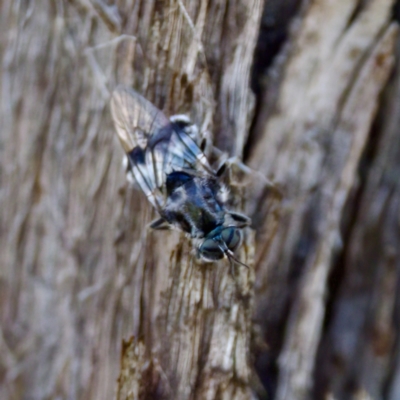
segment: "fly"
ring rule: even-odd
[[[207,261],[215,261],[227,257],[231,265],[233,261],[246,266],[235,257],[234,253],[242,243],[243,235],[242,229],[250,224],[251,220],[246,216],[226,209],[227,190],[220,180],[224,166],[214,171],[198,143],[198,129],[185,115],[167,117],[151,103],[135,91],[125,86],[119,86],[114,90],[111,100],[111,113],[118,136],[128,160],[128,172],[156,210],[160,217],[149,225],[154,229],[163,229],[176,228],[184,232],[194,240],[198,258]]]

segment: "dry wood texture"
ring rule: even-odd
[[[0,399],[253,399],[400,399],[399,301],[399,282],[400,72],[398,65],[387,85],[394,64],[397,27],[393,17],[394,0],[315,0],[311,1],[211,0],[126,1],[85,0],[42,2],[2,0],[0,7],[1,102],[0,165]],[[253,216],[255,231],[249,229],[240,256],[252,269],[238,267],[233,280],[226,262],[201,265],[192,254],[190,241],[175,232],[150,232],[146,226],[155,215],[143,195],[126,185],[121,162],[122,151],[115,137],[109,111],[110,92],[119,82],[132,86],[168,114],[187,113],[221,150],[236,156],[248,155],[248,164],[277,185],[282,201],[274,190],[234,188],[232,206]],[[253,120],[255,102],[250,86],[255,47],[259,37],[256,73],[265,70],[265,33],[280,31],[274,48],[282,47],[266,76],[254,76],[260,100]]]
[[[310,5],[295,32],[289,59],[285,65],[275,112],[269,115],[264,127],[265,132],[251,158],[253,167],[267,172],[272,179],[283,186],[285,201],[281,223],[271,251],[260,267],[267,276],[269,289],[260,294],[265,299],[257,301],[259,318],[266,314],[270,320],[266,325],[267,335],[283,334],[278,326],[290,301],[290,310],[282,350],[279,356],[279,376],[276,399],[304,398],[312,381],[312,372],[323,321],[328,276],[334,255],[340,250],[342,241],[340,227],[345,203],[357,180],[357,168],[370,131],[380,93],[393,64],[393,51],[396,29],[390,22],[393,1],[372,1],[362,6],[356,1],[317,1]],[[281,338],[271,338],[274,349]]]
[[[237,285],[228,272],[227,264],[202,266],[195,262],[186,239],[174,233],[149,234],[146,226],[153,214],[142,195],[126,186],[121,165],[122,153],[112,128],[109,111],[109,91],[118,83],[130,84],[168,114],[189,112],[204,132],[218,131],[220,147],[240,155],[248,130],[254,101],[248,83],[262,9],[261,0],[229,2],[146,1],[111,5],[101,1],[51,2],[41,4],[6,2],[2,3],[3,55],[2,99],[3,123],[2,171],[3,189],[1,217],[2,235],[2,317],[3,383],[0,398],[30,396],[34,398],[60,397],[104,399],[112,398],[118,377],[121,340],[134,336],[133,347],[123,346],[122,370],[117,391],[118,398],[135,398],[135,392],[146,398],[214,398],[223,393],[226,398],[250,398],[250,343],[254,272],[238,268]],[[252,265],[252,246],[250,238],[242,256]]]

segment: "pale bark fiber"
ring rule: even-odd
[[[276,399],[302,399],[306,397],[313,382],[313,371],[324,318],[329,273],[334,258],[342,249],[341,226],[346,202],[357,184],[360,159],[367,142],[381,91],[392,68],[397,26],[390,21],[394,1],[380,0],[365,2],[341,1],[312,1],[293,30],[288,59],[282,69],[281,83],[274,111],[260,113],[262,138],[251,155],[251,166],[264,172],[281,187],[285,200],[281,215],[281,221],[269,255],[257,266],[260,270],[258,279],[266,282],[256,301],[257,315],[265,330],[268,342],[276,350],[283,343],[279,355],[279,378],[277,384]],[[338,399],[346,398],[367,383],[357,381],[350,390],[342,386]],[[290,308],[283,342],[276,336],[282,334],[282,320]],[[346,337],[346,324],[341,324],[336,336]],[[327,375],[326,380],[335,382],[336,377]],[[376,386],[375,390],[382,391],[382,386]],[[379,294],[386,290],[381,286]],[[363,368],[371,368],[368,362]],[[347,309],[344,314],[353,312]]]
[[[112,4],[101,1],[45,2],[3,2],[1,11],[2,43],[2,144],[1,249],[2,335],[1,346],[2,384],[0,398],[51,398],[111,399],[116,391],[121,341],[133,337],[132,348],[123,345],[121,374],[117,391],[117,398],[207,398],[246,399],[251,397],[250,342],[254,279],[252,235],[250,231],[240,256],[252,269],[237,267],[235,283],[226,262],[204,265],[196,263],[188,240],[181,235],[169,232],[150,233],[146,227],[154,215],[143,195],[127,186],[121,164],[122,152],[112,127],[109,109],[109,92],[118,82],[131,85],[168,114],[188,112],[204,131],[218,132],[219,147],[233,154],[241,154],[250,122],[254,101],[249,87],[250,71],[262,10],[262,0],[222,2],[218,1],[147,1]]]
[[[359,399],[400,398],[400,356],[398,331],[399,241],[399,119],[400,67],[396,71],[391,90],[386,93],[376,128],[379,141],[362,181],[357,171],[371,136],[371,127],[392,67],[397,28],[391,17],[394,0],[317,0],[305,2],[271,71],[248,144],[249,164],[277,185],[280,191],[234,186],[232,207],[253,217],[256,234],[249,228],[239,256],[251,269],[237,266],[232,278],[227,261],[205,265],[195,260],[190,241],[178,232],[150,232],[146,225],[156,216],[144,196],[125,182],[121,149],[114,132],[109,111],[110,92],[119,82],[133,87],[167,114],[187,113],[223,152],[242,156],[253,117],[254,99],[249,85],[254,53],[264,6],[262,0],[213,0],[125,1],[85,0],[42,2],[3,0],[0,6],[1,103],[0,164],[0,399],[240,399],[267,398],[253,366],[255,360],[260,379],[272,393],[268,398],[301,400],[306,398]],[[335,291],[329,292],[332,266],[339,270]]]

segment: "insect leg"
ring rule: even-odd
[[[171,229],[171,225],[163,218],[159,218],[153,221],[149,224],[149,228],[150,228],[154,230],[167,230]]]
[[[217,176],[221,176],[228,172],[228,179],[230,185],[239,187],[242,186],[246,186],[251,183],[252,180],[255,180],[264,187],[275,188],[277,187],[261,173],[245,165],[237,156],[226,158],[223,157],[218,164],[217,173],[216,171]],[[233,176],[236,175],[234,170],[235,168],[241,173],[245,175],[247,179],[244,179],[244,183],[239,183]]]
[[[236,212],[227,210],[227,212],[235,222],[236,224],[235,226],[239,228],[243,228],[247,226],[250,226],[252,221],[251,218],[250,218],[243,214]]]

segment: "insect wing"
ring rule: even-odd
[[[134,176],[136,181],[154,207],[159,210],[163,200],[162,195],[157,189],[157,185],[155,165],[149,162],[147,154],[148,152],[148,142],[154,133],[160,132],[165,127],[170,125],[168,118],[151,103],[142,96],[130,88],[123,86],[118,86],[113,92],[111,100],[111,111],[114,123],[118,136],[123,148],[127,154],[131,166],[131,170]]]
[[[191,168],[214,175],[214,172],[209,164],[207,159],[202,151],[194,140],[185,131],[174,125],[174,135],[171,139],[169,147],[170,148],[169,153],[171,155],[174,168],[178,168],[180,166],[190,165]]]
[[[146,157],[149,166],[153,165],[154,167],[157,186],[160,188],[164,186],[167,175],[175,171],[187,170],[193,173],[203,173],[215,175],[205,156],[194,140],[183,130],[172,122],[171,124],[162,129],[149,139]]]
[[[215,174],[205,156],[193,138],[188,135],[180,125],[168,119],[162,112],[142,96],[130,88],[123,86],[119,86],[114,90],[111,101],[111,112],[118,136],[123,147],[129,158],[133,174],[140,187],[153,205],[159,210],[163,201],[161,192],[165,192],[166,177],[170,172],[182,170],[190,170],[194,173],[200,173]]]
[[[148,140],[151,135],[170,123],[168,118],[150,102],[133,90],[124,86],[118,86],[113,92],[111,100],[111,112],[118,135],[124,150],[128,153],[138,146],[144,149],[147,145]]]

